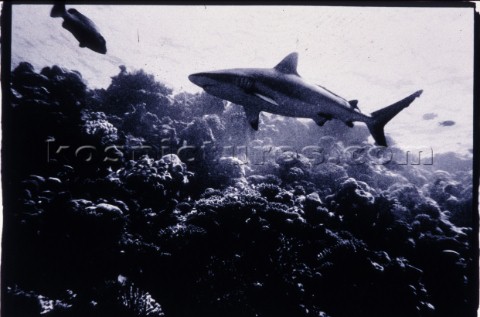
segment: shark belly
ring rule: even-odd
[[[267,91],[266,94],[269,95],[274,102],[267,102],[263,107],[262,111],[285,116],[303,118],[310,118],[315,119],[322,116],[347,121],[353,120],[357,121],[362,119],[361,116],[357,116],[358,113],[350,109],[345,105],[337,100],[326,97],[322,95],[315,96],[315,98],[299,98],[291,97],[276,91]]]
[[[279,115],[291,117],[306,118],[311,118],[315,116],[316,110],[316,106],[310,104],[306,104],[302,102],[285,102],[275,106],[270,105],[264,111]]]
[[[312,118],[316,114],[318,106],[304,101],[300,99],[294,98],[283,93],[266,87],[261,87],[259,95],[265,102],[262,103],[262,111],[274,114],[291,117],[306,118]]]

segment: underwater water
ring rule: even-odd
[[[312,317],[375,316],[424,317],[475,316],[478,304],[475,210],[472,205],[472,114],[473,17],[468,9],[400,8],[151,6],[74,6],[96,24],[108,43],[105,56],[81,47],[71,33],[61,27],[62,19],[49,17],[51,6],[13,5],[12,66],[10,105],[4,105],[2,175],[4,199],[4,232],[2,244],[2,316],[70,317],[75,316],[235,316],[244,317],[297,316]],[[298,72],[306,79],[324,86],[348,99],[358,99],[362,112],[372,112],[423,88],[424,93],[386,125],[388,148],[374,146],[368,130],[362,123],[351,128],[335,119],[320,127],[310,120],[261,114],[258,132],[252,130],[242,107],[209,95],[190,82],[187,76],[195,72],[236,67],[272,67],[293,50],[299,53]]]
[[[94,21],[107,41],[108,52],[105,56],[79,47],[71,33],[61,27],[62,19],[49,17],[51,6],[18,5],[13,7],[12,48],[12,68],[23,60],[39,68],[55,64],[80,71],[92,88],[106,88],[121,64],[131,69],[143,69],[176,91],[196,92],[200,89],[188,81],[188,75],[195,72],[238,67],[272,67],[290,52],[299,51],[299,74],[307,80],[325,87],[348,100],[358,99],[361,111],[369,113],[391,104],[420,89],[424,90],[422,97],[388,124],[386,131],[398,144],[411,150],[431,148],[436,154],[451,151],[461,154],[470,154],[473,146],[473,13],[467,8],[379,8],[300,6],[131,6],[125,5],[99,6],[77,5],[77,9]],[[423,120],[425,113],[437,113],[435,120]],[[439,123],[447,120],[454,121],[455,125],[445,126]]]

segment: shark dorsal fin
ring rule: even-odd
[[[288,55],[279,63],[273,68],[285,74],[293,74],[298,76],[297,69],[298,57],[298,53],[294,52]]]

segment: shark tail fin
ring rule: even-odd
[[[374,112],[371,115],[372,120],[367,123],[368,128],[377,145],[382,146],[387,146],[386,140],[384,132],[384,126],[394,117],[402,110],[410,105],[415,99],[421,95],[423,91],[419,90],[411,95],[391,105]]]
[[[58,4],[60,3],[55,3],[53,7],[50,14],[51,17],[62,17],[66,11],[66,8],[64,3]]]

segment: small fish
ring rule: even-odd
[[[437,117],[438,115],[435,113],[425,113],[422,118],[424,119],[422,120],[431,120]]]
[[[446,121],[439,122],[440,127],[441,126],[446,126],[444,127],[451,126],[455,125],[455,121],[450,120],[446,120]]]
[[[105,40],[98,30],[94,23],[89,19],[73,8],[66,10],[65,4],[55,4],[52,9],[50,15],[52,17],[61,17],[64,19],[62,26],[73,34],[74,36],[79,42],[79,47],[86,47],[100,54],[106,54],[107,50]]]

